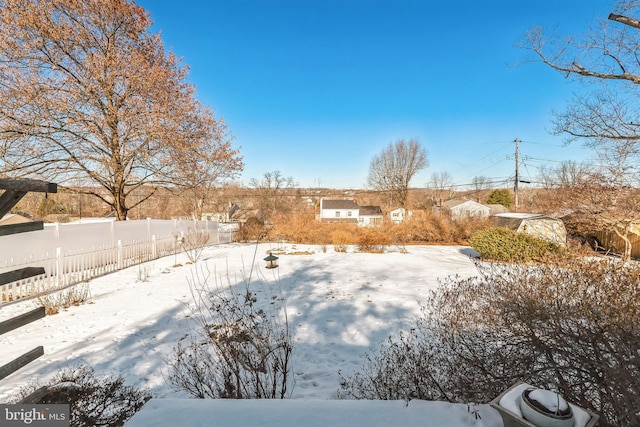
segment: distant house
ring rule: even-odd
[[[492,216],[491,218],[494,225],[511,229],[519,232],[523,232],[562,246],[566,245],[567,235],[566,229],[562,220],[541,214],[523,213],[504,213]]]
[[[381,208],[378,206],[360,206],[358,218],[358,226],[380,226],[383,222],[383,216]]]
[[[392,223],[398,224],[402,222],[411,217],[412,217],[413,212],[406,209],[401,207],[402,208],[397,208],[393,210],[388,213],[389,219]]]
[[[228,215],[227,213],[219,212],[213,213],[215,212],[205,212],[201,214],[200,220],[203,221],[229,222],[228,219]]]
[[[232,222],[232,218],[236,215],[236,221],[237,219],[237,213],[242,210],[237,203],[229,203],[228,207],[226,211],[210,212],[206,212],[201,214],[201,221],[216,221],[221,223],[225,223]],[[246,217],[246,215],[243,216]]]
[[[326,200],[322,198],[320,200],[320,207],[319,218],[322,222],[331,223],[348,223],[357,224],[360,208],[353,200]]]
[[[488,217],[491,211],[489,207],[471,200],[450,200],[443,203],[441,208],[442,212],[449,213],[452,219],[463,219],[467,217]]]
[[[378,206],[359,206],[354,200],[333,200],[321,198],[320,203],[320,209],[317,218],[321,221],[327,223],[341,223],[352,224],[360,226],[366,226],[382,224],[383,217],[381,208]]]

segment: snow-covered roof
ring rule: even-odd
[[[506,212],[504,213],[500,213],[493,215],[496,217],[506,218],[519,219],[528,219],[541,217],[545,217],[546,216],[542,214],[532,213],[528,213],[510,212]]]

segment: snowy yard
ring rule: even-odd
[[[384,254],[338,253],[328,246],[325,253],[320,246],[283,246],[289,252],[308,252],[312,254],[279,255],[279,269],[266,269],[263,259],[269,249],[277,249],[275,244],[252,244],[229,244],[207,248],[197,266],[188,264],[186,256],[178,255],[177,260],[172,256],[95,279],[90,282],[91,299],[89,303],[66,310],[0,336],[3,363],[38,345],[44,345],[45,355],[0,382],[0,402],[6,402],[27,382],[37,379],[44,382],[62,368],[84,363],[94,367],[96,373],[123,373],[128,383],[144,386],[156,397],[176,399],[189,397],[186,393],[174,391],[167,381],[167,360],[172,356],[172,347],[194,327],[188,306],[192,301],[190,286],[193,269],[206,267],[211,273],[210,282],[227,283],[227,276],[232,286],[243,286],[256,253],[251,283],[252,289],[259,293],[278,293],[280,287],[286,299],[288,317],[294,343],[293,356],[294,387],[291,395],[294,407],[301,407],[301,403],[336,399],[339,386],[339,369],[347,375],[361,368],[365,353],[377,350],[389,335],[409,326],[420,313],[419,303],[438,285],[438,279],[451,275],[466,277],[475,274],[475,267],[469,256],[474,251],[467,247],[441,246],[409,246],[408,253],[392,252]],[[482,404],[483,420],[478,423],[464,405],[431,405],[437,413],[451,413],[453,426],[502,425],[498,413]],[[36,306],[32,301],[0,307],[0,321]],[[361,402],[359,408],[372,418],[375,411]],[[194,420],[183,425],[196,425]]]

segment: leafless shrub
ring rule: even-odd
[[[296,212],[290,212],[273,216],[268,231],[270,240],[282,240],[292,243],[297,243],[327,245],[333,245],[336,251],[345,251],[348,245],[363,245],[363,251],[370,251],[367,246],[373,245],[374,252],[393,244],[404,250],[406,244],[413,242],[430,243],[445,243],[466,244],[474,232],[489,225],[489,221],[485,218],[475,218],[471,217],[458,220],[453,220],[447,215],[436,214],[429,211],[417,211],[415,215],[398,224],[390,222],[384,222],[374,227],[359,227],[354,224],[334,223],[324,223],[317,220],[314,211],[305,210]],[[240,232],[239,240],[250,241],[245,232]],[[256,237],[259,233],[247,235]],[[263,226],[260,230],[265,231]]]
[[[239,228],[235,236],[235,240],[242,242],[254,242],[260,238],[267,230],[264,221],[256,217],[249,217],[246,222],[240,224]]]
[[[37,300],[38,304],[44,307],[46,315],[51,315],[59,313],[60,309],[66,309],[72,306],[80,305],[87,301],[90,297],[90,289],[88,281],[80,284],[72,286],[66,289],[52,293],[48,293],[37,296]]]
[[[337,252],[347,252],[348,246],[354,243],[356,238],[355,236],[356,230],[351,227],[347,228],[342,226],[338,226],[330,230],[330,235],[331,241],[334,246],[334,250]]]
[[[44,386],[38,382],[34,382],[25,387],[19,392],[15,404],[20,402],[38,404],[70,404],[70,426],[75,427],[105,426],[121,426],[142,407],[151,396],[146,390],[126,385],[122,375],[109,375],[101,377],[96,377],[92,368],[86,365],[80,365],[59,371],[54,378]]]
[[[383,253],[385,249],[391,242],[390,234],[385,230],[373,227],[367,227],[358,231],[357,240],[357,246],[359,251],[373,253]]]
[[[232,286],[228,277],[226,286],[221,285],[217,279],[214,288],[209,286],[210,273],[199,269],[192,281],[192,292],[195,304],[193,311],[198,327],[196,333],[186,337],[174,347],[174,359],[171,363],[169,380],[176,389],[185,391],[199,398],[287,398],[291,385],[291,362],[292,344],[282,292],[271,294],[266,288],[245,282],[243,286]]]
[[[196,263],[201,257],[203,251],[210,240],[210,235],[207,230],[200,230],[195,227],[189,227],[187,230],[179,241],[182,249],[191,263]]]
[[[376,356],[367,356],[362,372],[342,377],[341,397],[387,399],[417,398],[444,400],[455,402],[487,402],[515,383],[521,381],[558,391],[570,401],[599,413],[604,426],[640,426],[640,357],[640,265],[612,260],[560,259],[545,265],[530,266],[478,263],[479,276],[471,279],[448,278],[431,296],[423,310],[423,315],[411,330],[389,340]]]

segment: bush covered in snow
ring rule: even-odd
[[[61,370],[45,385],[35,382],[22,389],[15,403],[21,402],[39,404],[70,404],[70,423],[71,427],[121,426],[143,406],[151,396],[146,390],[125,384],[123,375],[108,375],[96,377],[92,368],[86,365],[80,365]]]
[[[450,277],[431,295],[421,317],[412,329],[390,339],[377,354],[367,356],[362,371],[342,378],[340,397],[364,399],[400,399],[415,398],[456,402],[488,402],[515,383],[525,382],[542,388],[556,390],[569,401],[599,413],[604,426],[636,426],[640,425],[640,278],[640,265],[611,260],[563,259],[544,265],[531,266],[478,263],[479,276],[467,279]]]

